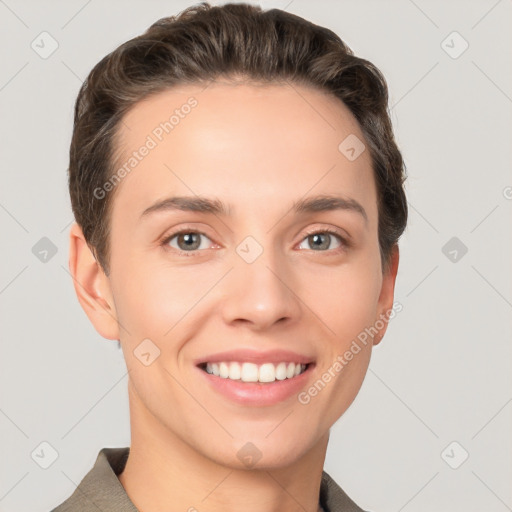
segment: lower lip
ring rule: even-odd
[[[268,406],[273,405],[288,399],[292,396],[297,395],[306,384],[315,365],[311,362],[303,373],[290,379],[278,380],[268,383],[252,382],[246,383],[240,380],[233,380],[210,374],[198,367],[196,367],[201,374],[206,378],[208,383],[217,391],[224,396],[237,403],[242,405],[257,406]]]

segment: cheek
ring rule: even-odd
[[[114,290],[118,319],[133,336],[160,339],[191,310],[208,289],[209,283],[202,284],[193,268],[180,267],[171,269],[168,265],[153,261],[126,261],[123,268],[120,264],[117,268],[118,272],[113,278],[116,285]]]
[[[311,308],[329,329],[332,335],[342,343],[349,341],[365,328],[372,324],[376,318],[382,278],[378,271],[374,270],[375,265],[362,263],[357,265],[346,265],[335,268],[326,269],[304,279],[301,285],[305,298],[304,302]]]

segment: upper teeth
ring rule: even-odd
[[[282,380],[296,376],[303,372],[306,368],[306,364],[290,363],[282,362],[276,365],[272,363],[266,363],[259,365],[252,363],[224,362],[218,363],[206,363],[206,371],[211,374],[224,378],[228,378],[234,380],[240,380],[244,382],[272,382],[276,380]]]

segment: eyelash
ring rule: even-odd
[[[307,231],[301,241],[300,243],[310,236],[317,234],[327,234],[333,235],[338,238],[341,243],[341,247],[324,251],[313,251],[316,252],[331,252],[335,254],[345,251],[352,246],[350,242],[337,231],[331,228],[324,228],[308,231]],[[205,233],[191,229],[184,228],[167,236],[162,240],[161,245],[165,250],[171,250],[181,256],[188,257],[195,256],[202,251],[198,250],[188,251],[184,251],[177,249],[168,247],[169,242],[175,237],[181,234],[196,234],[203,235],[210,239]]]

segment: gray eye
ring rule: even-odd
[[[183,232],[175,234],[168,242],[170,246],[183,251],[191,251],[198,250],[201,246],[201,236],[209,240],[204,234],[196,232],[191,231],[189,232]],[[173,245],[175,239],[177,243],[177,246]]]
[[[341,245],[338,236],[334,234],[328,232],[322,231],[317,231],[319,232],[308,235],[304,240],[308,243],[308,247],[305,248],[314,250],[323,251],[339,247]],[[332,241],[338,239],[338,247],[330,247]],[[303,249],[305,247],[298,247]],[[303,241],[301,245],[305,243]]]

